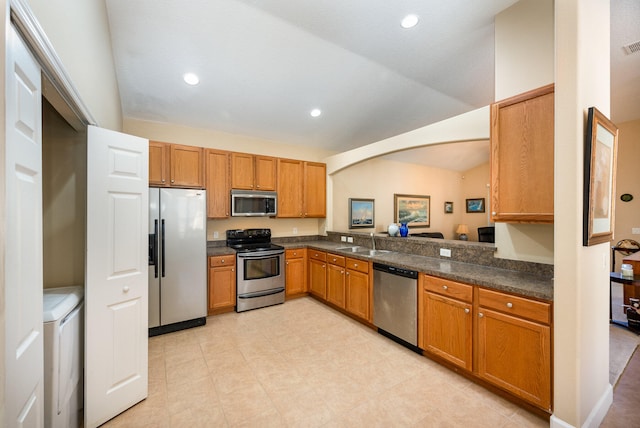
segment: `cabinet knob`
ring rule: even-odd
[[[235,269],[233,268],[230,270],[233,272],[235,272]]]
[[[325,265],[323,263],[322,268],[325,268]]]
[[[226,261],[223,259],[221,259],[221,263],[224,263]]]
[[[358,266],[357,262],[355,265],[354,263],[354,267],[357,268]]]
[[[171,183],[174,183],[176,181],[173,179],[172,178]]]
[[[344,274],[344,270],[341,270],[341,274]]]
[[[349,272],[346,272],[346,275],[349,275]]]
[[[479,313],[478,316],[480,318],[482,318],[484,316],[483,313]]]
[[[446,285],[444,285],[442,286],[443,290],[447,290],[448,288],[448,286]]]
[[[467,308],[464,309],[465,314],[469,314],[470,312],[471,311]]]
[[[162,179],[161,182],[164,183],[165,183],[165,179]]]
[[[514,305],[510,302],[509,302],[506,304],[507,308],[512,308],[513,306]]]
[[[129,286],[124,286],[123,288],[123,292],[126,293],[130,290]]]
[[[260,188],[260,185],[256,185],[256,188]]]
[[[333,260],[335,263],[337,259],[335,258],[333,258]]]
[[[289,263],[289,261],[286,261],[287,266]]]
[[[498,214],[494,211],[492,213],[492,215],[496,216],[494,215]]]

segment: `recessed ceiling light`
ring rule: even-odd
[[[406,29],[414,27],[418,23],[419,19],[418,15],[411,14],[404,17],[401,22],[401,26]]]
[[[188,73],[184,74],[183,78],[186,83],[190,85],[197,85],[199,82],[199,78],[196,74],[192,73]]]
[[[322,113],[323,112],[319,109],[317,108],[310,110],[310,115],[313,117],[317,117],[321,115]]]

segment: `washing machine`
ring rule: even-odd
[[[78,428],[83,399],[83,331],[84,325],[83,308],[84,286],[71,286],[67,287],[43,289],[44,370],[45,428]]]

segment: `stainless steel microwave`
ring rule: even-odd
[[[235,190],[231,190],[231,216],[276,216],[277,212],[277,193],[269,191]]]

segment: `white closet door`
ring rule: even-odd
[[[5,292],[4,300],[5,322],[5,410],[4,419],[0,424],[7,427],[42,427],[44,422],[42,291],[43,287],[42,252],[42,167],[41,120],[41,81],[40,68],[12,26],[8,34],[6,80],[6,170],[5,174],[6,208],[6,247],[4,268]]]
[[[85,302],[85,426],[91,428],[103,423],[147,397],[148,369],[147,354],[148,328],[148,140],[94,127],[88,126],[87,199],[87,244]]]

